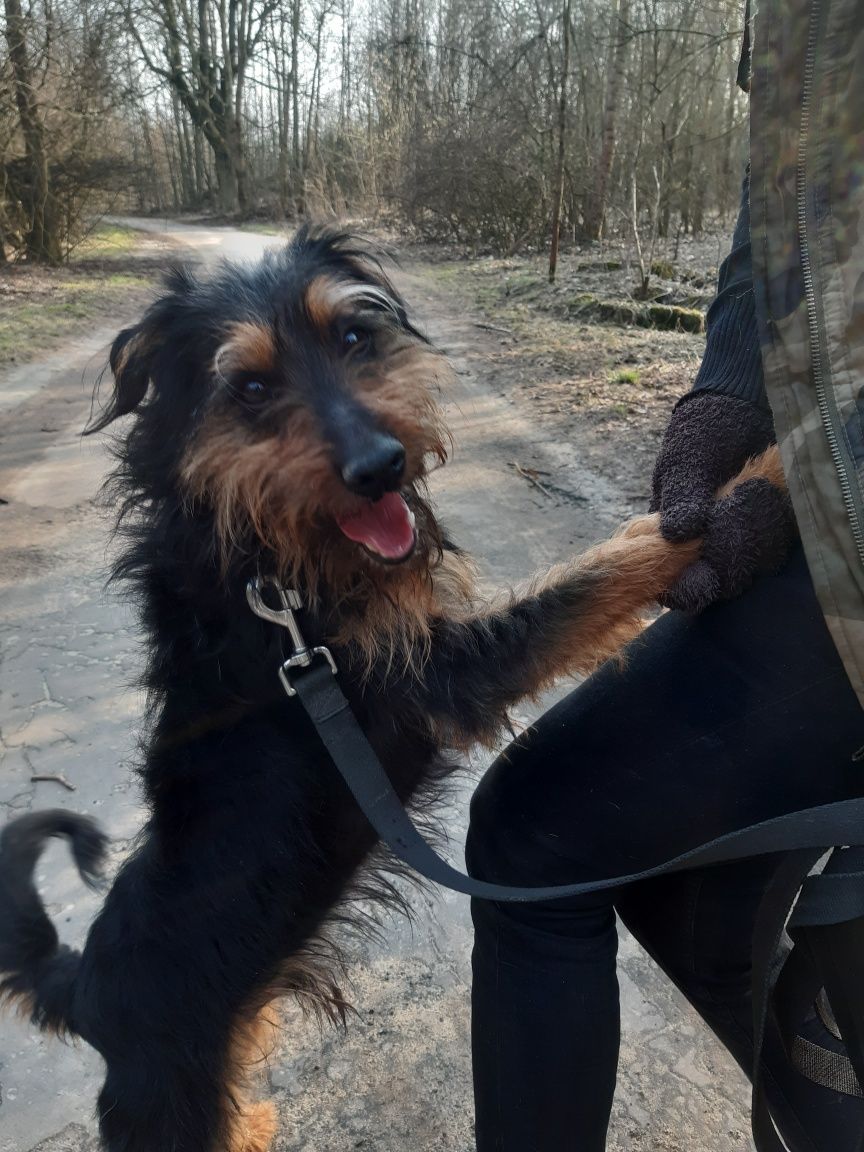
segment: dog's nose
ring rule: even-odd
[[[344,483],[353,493],[375,501],[387,492],[397,490],[402,482],[405,466],[405,452],[401,443],[387,433],[376,433],[353,453],[340,469]]]

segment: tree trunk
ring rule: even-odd
[[[159,175],[160,171],[157,161],[147,112],[145,111],[141,116],[140,122],[145,154],[146,169],[149,174],[149,184],[151,191],[151,205],[145,205],[143,193],[146,186],[142,182],[138,184],[139,194],[139,210],[143,211],[149,206],[155,207],[157,211],[161,213],[164,207],[163,187]]]
[[[556,274],[560,236],[560,221],[563,198],[566,154],[567,99],[570,50],[571,0],[565,0],[562,17],[563,23],[563,58],[558,111],[558,151],[553,196],[552,234],[551,239],[549,269],[549,282],[554,283]]]
[[[178,165],[176,161],[174,144],[175,140],[168,129],[167,123],[163,121],[159,127],[167,162],[172,195],[172,209],[175,213],[181,210],[182,204],[182,193],[180,182]]]
[[[627,52],[630,9],[630,0],[619,0],[618,10],[613,22],[614,30],[609,52],[605,103],[603,119],[601,151],[593,191],[589,196],[585,214],[585,233],[592,238],[600,238],[607,209],[608,186],[614,157],[616,127]]]
[[[352,103],[352,34],[350,0],[343,0],[342,17],[340,94],[339,99],[339,132],[340,140],[344,135],[353,112]]]
[[[215,145],[211,142],[214,158],[214,163],[217,186],[218,206],[221,212],[230,215],[237,213],[239,206],[239,202],[236,171],[234,158],[225,146]]]
[[[299,70],[300,0],[293,0],[291,16],[291,91],[292,113],[292,158],[295,180],[302,182],[300,144]],[[298,196],[298,211],[303,212],[302,196]]]
[[[206,190],[205,165],[205,151],[203,134],[198,126],[193,123],[192,130],[193,134],[194,164],[196,199],[196,204],[200,205],[204,201]]]
[[[279,203],[281,216],[286,217],[289,213],[289,163],[288,140],[288,123],[290,116],[290,83],[280,70],[276,75],[277,86],[278,110],[277,124],[278,132],[278,154],[277,167]]]
[[[190,207],[194,201],[194,174],[191,155],[191,142],[189,137],[188,124],[176,92],[172,96],[172,108],[174,116],[175,134],[178,149],[179,185],[182,207]]]
[[[237,208],[241,214],[246,214],[250,206],[248,183],[248,170],[242,129],[239,119],[235,119],[229,129],[228,136],[229,148],[234,174]]]
[[[35,261],[56,264],[62,261],[59,211],[50,184],[49,168],[44,136],[44,127],[34,93],[35,87],[28,57],[26,39],[26,25],[19,0],[5,0],[6,36],[13,75],[16,101],[22,135],[24,140],[27,171],[27,201],[28,221],[25,244],[28,257]]]

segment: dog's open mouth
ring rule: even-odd
[[[388,563],[398,563],[408,559],[413,552],[416,544],[415,516],[399,492],[391,492],[374,502],[369,502],[358,512],[337,518],[338,527],[347,538],[361,545],[375,557]]]

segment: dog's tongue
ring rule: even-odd
[[[363,544],[367,549],[388,560],[401,560],[409,554],[414,544],[414,519],[403,497],[398,492],[390,492],[374,503],[370,502],[358,513],[337,519],[338,526],[350,540]]]

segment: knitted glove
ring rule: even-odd
[[[732,599],[746,591],[757,577],[774,573],[782,567],[797,537],[797,526],[788,493],[761,479],[753,479],[739,486],[727,497],[715,504],[710,514],[699,560],[687,568],[675,585],[660,598],[663,606],[698,614],[715,601]]]
[[[661,513],[661,533],[671,541],[687,540],[704,533],[713,510],[718,489],[741,470],[747,460],[759,454],[775,441],[772,414],[748,401],[708,391],[689,393],[675,408],[663,440],[653,473],[651,511]]]
[[[725,499],[716,503],[717,490],[739,472],[748,459],[761,453],[775,439],[771,413],[745,400],[703,390],[687,396],[674,410],[655,465],[651,510],[660,512],[662,534],[668,539],[678,541],[701,535],[705,537],[701,557],[660,600],[665,606],[697,613],[717,600],[734,598],[748,588],[756,577],[780,569],[795,538],[795,521],[788,495],[762,480],[747,481]]]

